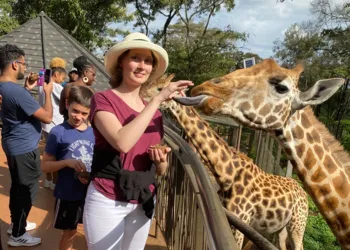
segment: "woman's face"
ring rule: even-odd
[[[123,59],[120,66],[121,66],[123,73],[123,83],[130,84],[134,86],[139,86],[147,81],[150,76],[152,72],[153,66],[153,60],[154,60],[152,55],[151,50],[145,49],[131,49],[128,53]]]
[[[79,76],[77,72],[74,71],[69,74],[70,82],[74,82],[78,80],[79,78]]]
[[[87,81],[86,85],[91,86],[95,80],[96,76],[96,71],[95,67],[90,67],[89,69],[85,71],[85,75],[88,79],[88,83]]]

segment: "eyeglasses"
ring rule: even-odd
[[[26,67],[28,67],[28,64],[24,62],[16,61],[15,62],[20,64]]]

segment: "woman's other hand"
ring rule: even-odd
[[[149,156],[152,161],[156,164],[156,171],[158,175],[163,175],[165,172],[168,166],[167,157],[168,153],[171,152],[171,148],[167,147],[165,150],[158,148],[150,148],[149,151]]]

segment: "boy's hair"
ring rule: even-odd
[[[72,104],[74,102],[87,108],[90,108],[91,101],[92,95],[93,97],[93,92],[90,88],[83,86],[72,86],[69,92],[68,101],[68,105]]]
[[[4,72],[2,71],[12,62],[19,59],[22,55],[24,58],[25,54],[24,51],[16,46],[17,45],[7,44],[1,47],[0,48],[0,72]]]

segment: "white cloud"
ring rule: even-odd
[[[279,38],[283,39],[284,33],[292,24],[302,22],[310,19],[309,5],[312,0],[286,0],[282,3],[280,3],[275,0],[240,0],[236,2],[236,7],[229,13],[222,11],[215,16],[211,25],[212,27],[214,26],[219,27],[230,24],[238,31],[242,32],[246,32],[250,34],[249,40],[245,45],[246,50],[258,54],[264,58],[272,56],[273,41]]]

